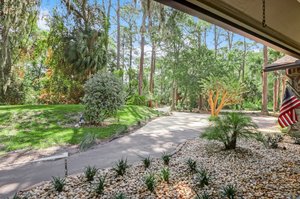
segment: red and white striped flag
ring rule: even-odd
[[[300,106],[300,101],[297,97],[289,87],[286,87],[285,93],[282,104],[280,110],[280,114],[278,120],[279,123],[282,128],[285,127],[289,126],[296,123],[298,120],[295,110],[296,108]]]

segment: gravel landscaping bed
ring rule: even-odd
[[[238,141],[239,149],[227,151],[222,150],[222,144],[218,142],[207,141],[201,138],[187,141],[181,149],[171,157],[169,166],[170,172],[170,178],[169,183],[163,181],[161,177],[161,170],[166,167],[161,159],[153,159],[149,169],[144,169],[142,161],[130,166],[126,171],[125,175],[117,177],[115,171],[111,168],[97,171],[97,176],[106,176],[105,186],[103,194],[97,195],[94,190],[98,179],[96,176],[94,181],[90,183],[86,182],[84,174],[72,176],[66,178],[66,184],[60,193],[54,190],[53,185],[49,182],[29,190],[21,191],[18,195],[30,198],[102,198],[106,199],[111,198],[115,198],[116,194],[122,193],[128,198],[194,198],[197,194],[207,193],[213,198],[221,198],[220,193],[223,187],[230,184],[236,186],[238,198],[290,198],[300,195],[300,146],[285,142],[280,143],[278,149],[268,149],[262,144],[255,141]],[[198,168],[206,169],[210,176],[209,184],[201,189],[198,185],[196,174],[190,173],[186,162],[189,157],[196,161]],[[155,174],[156,178],[156,185],[154,193],[149,192],[145,184],[145,176],[150,173]]]

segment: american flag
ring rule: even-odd
[[[298,120],[295,110],[296,108],[300,106],[300,101],[297,97],[293,92],[290,87],[286,87],[285,93],[282,104],[280,110],[280,112],[278,120],[279,123],[282,128],[285,127],[289,126],[296,123]]]

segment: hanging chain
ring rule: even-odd
[[[265,8],[265,0],[262,0],[262,26],[264,27],[268,26],[266,24]]]

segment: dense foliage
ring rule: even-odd
[[[171,106],[173,110],[177,109],[188,110],[209,110],[213,115],[217,115],[222,108],[255,109],[261,109],[262,84],[263,46],[255,42],[214,25],[208,23],[158,3],[152,0],[128,1],[113,0],[102,1],[64,0],[56,3],[54,7],[45,17],[38,0],[15,1],[7,0],[0,6],[0,10],[6,14],[1,18],[0,29],[1,33],[0,42],[0,70],[1,104],[55,104],[80,103],[84,93],[84,83],[96,73],[114,73],[124,85],[125,97],[127,104],[147,105],[152,107],[162,104]],[[283,75],[279,73],[269,73],[268,91],[269,109],[274,104],[273,108],[278,110],[278,102],[283,90],[281,79]],[[268,53],[268,63],[271,63],[283,55],[269,48]],[[19,12],[8,12],[6,7],[15,7]],[[219,91],[210,89],[217,86]],[[12,30],[10,34],[5,34],[8,30]],[[46,27],[41,26],[41,21]]]
[[[90,78],[85,84],[84,88],[85,94],[83,98],[83,102],[85,106],[84,117],[89,123],[94,124],[98,124],[102,122],[107,118],[113,116],[117,113],[117,110],[121,108],[124,103],[124,97],[123,88],[122,84],[119,79],[112,74],[107,73],[101,74],[102,73],[97,73]]]

